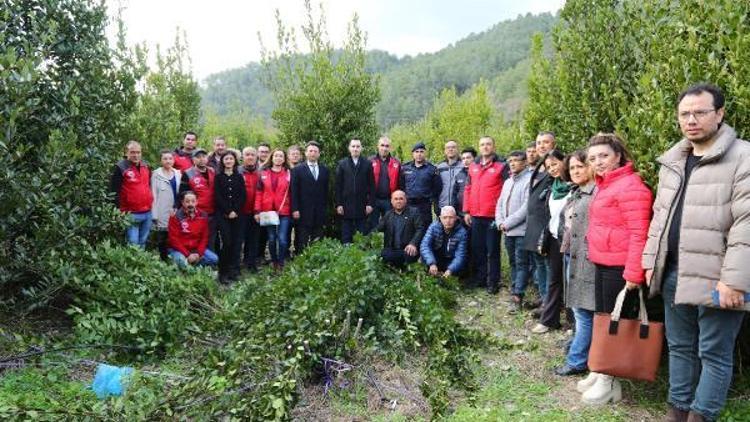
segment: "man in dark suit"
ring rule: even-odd
[[[391,201],[392,209],[386,212],[378,225],[377,230],[384,232],[384,247],[381,252],[381,258],[388,264],[398,267],[402,267],[419,259],[419,247],[426,229],[417,209],[407,206],[406,194],[400,190],[396,190],[391,195]]]
[[[328,198],[329,172],[328,168],[319,163],[320,151],[320,146],[316,141],[311,141],[306,146],[305,153],[306,161],[298,164],[291,171],[291,204],[292,216],[296,223],[295,253],[300,254],[309,243],[322,237],[324,225],[326,220],[326,203]]]
[[[337,215],[342,219],[341,236],[342,243],[347,244],[352,243],[354,232],[365,233],[365,224],[367,216],[373,211],[374,191],[374,179],[372,165],[368,159],[361,156],[362,148],[361,140],[352,139],[349,144],[350,157],[340,160],[337,166],[335,184],[335,198]]]

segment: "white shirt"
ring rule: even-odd
[[[548,203],[551,217],[549,222],[548,229],[554,238],[558,240],[558,232],[560,221],[561,213],[571,193],[568,193],[565,197],[555,200],[551,194]]]

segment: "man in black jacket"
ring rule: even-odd
[[[400,190],[395,190],[391,196],[392,209],[387,212],[378,224],[377,230],[384,232],[384,247],[381,253],[381,257],[386,263],[398,267],[402,267],[419,259],[419,246],[426,230],[418,211],[412,207],[407,207],[406,194]]]
[[[374,189],[374,178],[371,162],[366,158],[361,156],[362,148],[361,141],[353,138],[349,143],[350,157],[339,161],[336,172],[335,191],[336,213],[342,219],[341,236],[342,244],[352,244],[354,232],[365,233],[365,225],[367,216],[373,211]]]
[[[309,243],[322,237],[324,225],[326,220],[326,204],[328,197],[329,171],[327,167],[319,163],[320,151],[320,146],[316,141],[312,141],[307,144],[305,151],[306,161],[300,163],[291,170],[291,204],[292,216],[296,223],[295,253],[300,254]]]

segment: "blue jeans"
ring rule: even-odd
[[[589,310],[578,308],[573,308],[573,312],[575,316],[575,333],[573,338],[567,355],[566,362],[568,366],[578,369],[587,368],[588,357],[592,336],[593,318],[594,312]]]
[[[677,268],[667,268],[663,280],[663,294],[665,310],[665,327],[669,353],[669,393],[668,402],[678,409],[695,411],[710,420],[715,420],[724,406],[732,378],[734,345],[744,317],[744,312],[689,305],[676,305],[674,301],[677,284]]]
[[[506,250],[508,255],[511,273],[511,294],[521,297],[524,295],[529,275],[529,260],[528,253],[523,246],[524,236],[505,236],[505,242]]]
[[[283,264],[288,251],[290,242],[291,218],[288,216],[280,216],[279,219],[280,224],[277,226],[268,226],[266,227],[268,235],[268,245],[271,256],[271,262],[276,263]]]
[[[547,294],[547,287],[548,283],[547,280],[549,272],[549,263],[547,257],[535,252],[527,252],[531,255],[534,262],[534,278],[542,301],[544,301]]]
[[[207,248],[197,265],[202,266],[206,266],[215,267],[218,263],[218,256],[214,252]],[[173,249],[169,248],[168,253],[172,260],[181,268],[185,268],[189,266],[187,261],[187,257],[178,251]]]
[[[152,215],[151,211],[140,213],[130,213],[132,224],[126,229],[126,236],[128,243],[136,245],[143,249],[144,249],[147,241],[152,223]]]
[[[389,199],[383,199],[375,198],[374,203],[373,211],[367,218],[367,225],[364,234],[368,234],[372,232],[377,228],[380,218],[388,211],[392,208],[391,204]]]
[[[366,225],[366,217],[356,219],[343,219],[341,229],[341,242],[344,244],[351,244],[353,241],[354,233],[358,231],[363,234],[365,233]]]

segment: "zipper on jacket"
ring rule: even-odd
[[[657,249],[655,255],[655,261],[654,266],[656,266],[658,257],[661,252],[661,246],[664,234],[669,231],[669,227],[672,223],[673,215],[672,216],[673,211],[676,201],[673,200],[671,203],[668,211],[667,222],[663,228],[657,244]],[[683,177],[678,171],[671,167],[665,164],[664,167],[676,173],[679,179],[680,179],[679,184],[680,188],[678,190],[677,195],[677,199],[681,194],[683,189],[687,189],[683,184]],[[652,280],[654,275],[652,274]],[[663,273],[663,268],[661,272]]]

